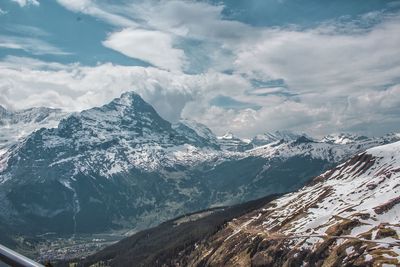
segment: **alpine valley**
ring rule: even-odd
[[[230,133],[218,138],[204,125],[185,120],[172,124],[164,119],[135,92],[127,92],[106,105],[86,110],[79,113],[66,114],[59,110],[41,108],[15,112],[0,108],[0,202],[0,231],[7,232],[8,238],[33,233],[37,235],[49,232],[55,232],[60,235],[90,234],[125,229],[136,231],[155,226],[162,222],[184,214],[205,209],[242,203],[269,195],[290,192],[299,189],[315,177],[367,149],[400,140],[400,134],[391,134],[378,138],[371,138],[347,134],[331,135],[319,140],[306,135],[287,132],[277,132],[258,135],[251,140],[243,140]],[[364,155],[315,179],[313,187],[285,197],[274,204],[231,224],[232,231],[221,232],[232,236],[228,238],[234,240],[242,235],[249,236],[253,233],[241,232],[245,225],[256,225],[250,229],[267,226],[266,231],[287,234],[280,217],[300,215],[289,220],[304,220],[300,214],[301,206],[314,207],[322,194],[333,195],[331,181],[346,181],[345,191],[318,208],[322,211],[332,209],[333,201],[340,201],[340,196],[352,198],[351,193],[362,194],[349,189],[352,185],[346,183],[354,177],[366,173],[357,170],[366,164],[378,162],[379,150],[371,150],[374,157]],[[317,223],[309,226],[305,223],[297,231],[302,235],[317,228]],[[349,212],[355,200],[342,200]],[[253,255],[258,255],[259,246],[249,245]],[[264,242],[262,237],[255,236],[242,241],[257,240]],[[290,200],[296,198],[305,200],[295,205]],[[294,239],[295,247],[307,246]],[[387,171],[378,172],[376,168],[376,176],[386,175]],[[334,226],[323,223],[324,230]],[[262,220],[273,220],[263,225]],[[351,220],[345,217],[342,224]],[[373,183],[380,189],[381,183]]]
[[[146,266],[335,266],[400,266],[400,197],[400,141],[392,144],[375,147],[352,157],[347,161],[312,179],[309,184],[294,192],[279,197],[273,196],[211,213],[193,214],[164,223],[157,227],[133,235],[83,260],[79,260],[79,266],[98,266],[93,264],[100,263],[109,266]]]

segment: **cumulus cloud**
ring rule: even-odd
[[[310,134],[321,135],[341,130],[374,134],[381,134],[399,124],[400,85],[394,85],[384,90],[353,94],[349,93],[344,99],[339,98],[335,99],[321,95],[310,95],[298,101],[277,95],[257,97],[246,95],[246,88],[251,88],[251,83],[240,75],[235,74],[231,75],[215,72],[193,75],[171,72],[151,67],[120,66],[111,64],[104,64],[93,67],[87,67],[74,64],[66,65],[55,63],[49,63],[27,58],[9,57],[0,64],[0,104],[16,109],[43,105],[62,108],[72,111],[80,110],[104,104],[128,90],[134,90],[143,96],[145,100],[151,103],[164,118],[173,121],[183,118],[193,119],[206,124],[219,135],[229,130],[248,137],[267,130],[286,129],[309,132]],[[263,104],[262,108],[255,110],[250,108],[240,109],[227,109],[209,104],[210,100],[221,94]],[[373,126],[384,123],[386,128],[377,128]]]
[[[185,39],[205,41],[202,45],[207,49],[200,55],[213,63],[206,66],[209,68],[223,70],[228,68],[231,57],[229,50],[224,50],[225,42],[236,43],[238,39],[244,36],[257,36],[257,32],[247,25],[236,21],[224,20],[222,16],[223,6],[199,2],[181,1],[148,1],[119,5],[113,5],[108,2],[102,2],[101,5],[91,0],[78,1],[74,0],[56,0],[62,5],[71,11],[84,13],[104,20],[115,26],[123,28],[109,34],[103,45],[127,56],[140,59],[165,69],[182,70],[189,70],[184,67],[196,65],[197,58],[190,58],[185,56]],[[229,63],[223,65],[224,59],[228,57]]]
[[[162,0],[160,1],[147,1],[135,3],[121,7],[113,7],[112,10],[128,18],[137,20],[141,22],[141,27],[163,33],[166,36],[173,40],[176,46],[191,56],[187,56],[184,70],[191,72],[188,66],[198,68],[198,64],[202,65],[200,69],[226,70],[230,69],[233,56],[229,46],[235,44],[243,39],[248,38],[257,39],[258,31],[246,24],[236,21],[224,19],[222,14],[224,7],[223,5],[213,5],[203,2],[197,2],[170,0],[168,1]],[[185,43],[194,41],[196,45],[193,49]]]
[[[254,30],[249,26],[243,23],[236,21],[224,19],[222,14],[224,7],[223,5],[212,5],[202,2],[197,2],[170,0],[163,0],[161,1],[153,1],[134,4],[124,10],[126,15],[133,14],[134,17],[139,18],[145,22],[147,26],[165,31],[175,35],[201,39],[216,40],[220,40],[236,42],[238,38],[242,38],[245,36],[251,36],[255,34]]]
[[[400,18],[396,17],[379,24],[370,31],[352,35],[330,33],[326,34],[317,29],[302,31],[283,30],[285,29],[265,31],[263,40],[255,43],[243,43],[238,50],[238,55],[234,63],[236,71],[255,77],[263,79],[284,79],[289,86],[300,92],[320,92],[338,94],[345,94],[351,90],[352,92],[378,88],[390,83],[399,78],[400,64],[400,50],[398,45],[400,41],[400,35],[395,33],[400,32]]]
[[[201,99],[205,96],[212,97],[218,92],[214,92],[214,86],[218,85],[221,91],[226,93],[232,89],[238,92],[248,83],[239,76],[234,76],[218,73],[211,73],[199,75],[188,75],[180,73],[175,73],[151,67],[123,66],[114,65],[109,63],[91,67],[87,67],[74,64],[64,65],[57,63],[48,63],[28,58],[10,57],[0,63],[0,104],[16,109],[42,105],[62,108],[67,110],[74,111],[101,105],[120,95],[123,91],[134,90],[142,95],[144,99],[153,104],[162,116],[172,121],[178,120],[181,116],[181,112],[187,102],[197,99]]]
[[[134,19],[125,14],[126,5],[121,6],[103,3],[99,6],[95,1],[89,0],[80,1],[72,0],[56,0],[62,5],[71,11],[84,13],[104,20],[115,26],[122,27],[122,29],[111,33],[106,37],[108,38],[101,43],[105,46],[130,57],[142,60],[163,69],[175,71],[181,71],[186,62],[185,53],[174,45],[174,36],[163,31],[152,29],[136,23]],[[129,10],[133,11],[131,7]]]
[[[102,19],[114,26],[102,44],[127,56],[150,62],[152,67],[121,66],[108,63],[90,67],[77,64],[67,65],[45,62],[32,59],[9,57],[0,62],[0,103],[15,108],[42,105],[49,105],[70,110],[78,110],[103,104],[127,90],[135,90],[156,107],[162,116],[173,121],[181,118],[194,119],[207,125],[219,134],[229,130],[248,137],[260,132],[284,129],[308,132],[317,136],[340,131],[349,131],[367,134],[380,134],[390,130],[397,130],[400,122],[400,73],[400,14],[385,15],[379,12],[363,15],[358,22],[329,21],[313,28],[301,29],[295,26],[282,28],[253,27],[240,22],[225,19],[222,14],[224,6],[195,1],[145,1],[117,6],[96,1],[57,0],[71,11],[84,13]],[[250,104],[238,109],[216,104],[214,98],[227,96],[236,101]],[[22,46],[20,42],[11,42],[0,38],[0,46],[18,49],[33,49],[28,45]],[[200,72],[190,72],[189,68],[195,60],[203,64]]]
[[[120,52],[130,57],[137,58],[150,63],[161,68],[169,70],[181,70],[185,62],[185,56],[182,50],[174,48],[173,42],[173,38],[169,35],[159,31],[152,31],[140,29],[127,28],[117,32],[110,34],[103,44],[105,46]]]

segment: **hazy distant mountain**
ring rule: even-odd
[[[340,144],[345,144],[354,143],[358,141],[367,140],[368,138],[369,137],[352,134],[344,133],[339,133],[341,134],[336,134],[328,135],[322,138],[321,141],[322,142]]]
[[[218,138],[218,142],[220,146],[223,150],[234,151],[242,152],[252,148],[254,147],[251,145],[249,140],[242,139],[236,136],[232,133],[228,131],[225,135],[217,137]]]
[[[277,131],[273,132],[270,132],[263,134],[256,135],[251,141],[251,142],[254,146],[255,147],[265,145],[274,142],[283,140],[284,141],[294,141],[300,137],[306,135],[304,134],[298,134],[288,131]]]

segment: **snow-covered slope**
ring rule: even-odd
[[[386,143],[390,143],[398,141],[400,141],[400,133],[390,133],[380,137],[372,137],[372,138],[365,136],[353,134],[346,133],[343,133],[339,134],[334,134],[328,135],[322,138],[319,142],[334,144],[355,144],[367,142],[372,141],[378,141]]]
[[[225,135],[217,137],[220,147],[224,150],[231,151],[235,151],[242,152],[252,148],[253,147],[250,143],[250,141],[242,139],[236,136],[232,133],[228,131]]]
[[[367,140],[369,138],[365,136],[363,136],[352,134],[345,133],[341,133],[339,134],[334,134],[328,135],[322,138],[321,141],[322,142],[338,144],[346,144],[355,143],[359,141]]]
[[[303,156],[308,156],[313,159],[317,159],[326,160],[330,162],[340,162],[350,157],[356,153],[363,151],[369,148],[384,144],[388,141],[384,138],[371,138],[365,139],[355,142],[343,144],[321,142],[315,141],[304,136],[300,136],[296,139],[287,141],[283,140],[278,141],[262,146],[256,147],[245,152],[245,153],[256,157],[273,158],[289,158],[302,155]]]
[[[195,144],[200,147],[208,146],[218,150],[220,149],[217,138],[213,132],[203,124],[198,123],[194,121],[186,120],[182,120],[177,123],[172,125],[173,129],[179,133],[185,136],[189,139]]]
[[[306,187],[299,191],[288,195],[272,203],[273,207],[265,209],[266,216],[262,220],[263,230],[268,231],[276,227],[282,228],[281,234],[288,235],[305,235],[310,234],[325,235],[330,227],[349,220],[358,220],[358,226],[353,227],[348,236],[356,236],[375,231],[371,238],[373,241],[379,225],[393,226],[397,230],[396,224],[400,221],[400,206],[398,206],[400,193],[400,142],[373,148],[352,158],[348,161],[314,179],[313,185]],[[304,215],[295,219],[293,215],[298,213],[301,209]],[[289,229],[283,227],[288,225],[287,219],[291,220],[290,224],[296,227]],[[309,244],[313,246],[319,240],[315,240]],[[309,247],[306,241],[303,247]]]
[[[42,107],[38,108],[33,108],[17,111],[9,111],[0,105],[0,156],[6,152],[10,147],[23,139],[36,130],[42,128],[51,128],[56,127],[61,119],[67,115],[59,109],[54,109]]]
[[[296,266],[302,264],[306,266],[400,266],[400,141],[396,143],[375,147],[357,155],[333,169],[328,171],[317,177],[307,186],[295,192],[283,196],[261,208],[229,222],[224,229],[197,246],[197,250],[183,258],[191,267],[201,262],[205,265],[216,266]]]
[[[304,134],[298,134],[288,131],[276,131],[274,132],[268,132],[264,134],[260,134],[255,136],[251,141],[251,142],[255,148],[256,147],[269,144],[275,142],[285,140],[283,141],[288,141],[288,142],[297,140],[298,138],[302,136],[307,136]]]

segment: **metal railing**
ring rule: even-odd
[[[0,263],[2,262],[13,267],[44,267],[44,266],[10,249],[1,245],[0,246]]]

